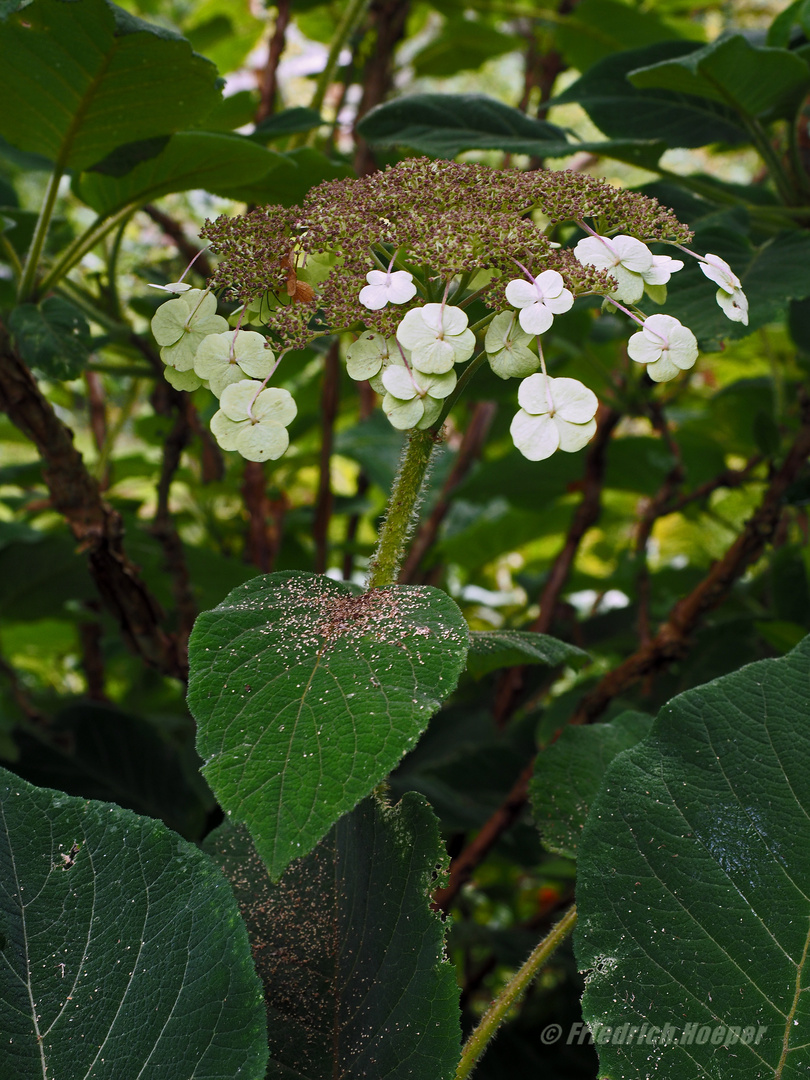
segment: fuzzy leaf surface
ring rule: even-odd
[[[250,937],[257,971],[264,985],[270,1050],[269,1080],[331,1080],[335,1077],[383,1076],[388,1080],[428,1077],[437,1080],[453,1077],[460,1052],[458,994],[454,971],[444,957],[442,925],[429,906],[435,867],[446,860],[436,818],[422,797],[409,791],[394,808],[367,799],[342,818],[309,855],[292,863],[277,886],[272,884],[244,826],[224,825],[206,841],[206,848],[231,881]]]
[[[589,1025],[673,1027],[678,1044],[663,1045],[636,1040],[598,1045],[602,1075],[642,1078],[653,1074],[661,1080],[698,1076],[722,1080],[786,1080],[806,1076],[810,1065],[810,887],[810,735],[806,710],[810,692],[810,637],[783,658],[760,661],[676,697],[661,710],[650,736],[612,762],[592,808],[579,845],[577,892],[580,917],[575,947],[580,968],[589,969],[582,1011]],[[684,1025],[693,1025],[691,1041]]]
[[[323,576],[294,572],[261,576],[232,591],[218,607],[199,616],[190,641],[189,705],[198,723],[198,747],[207,781],[232,819],[245,822],[274,880],[292,859],[310,850],[341,815],[354,807],[393,768],[423,732],[431,715],[452,691],[465,664],[469,638],[466,624],[456,604],[440,590],[419,586],[395,586],[355,596],[352,589]]]
[[[219,871],[204,854],[160,823],[114,806],[35,787],[0,769],[0,1028],[3,1032],[3,1077],[49,1080],[56,1077],[108,1080],[140,1076],[143,1080],[240,1077],[263,1079],[267,1054],[261,987],[253,968],[247,935],[236,905]]]

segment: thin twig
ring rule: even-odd
[[[315,543],[315,553],[314,568],[316,573],[326,572],[328,556],[328,535],[334,500],[331,484],[331,461],[334,439],[334,425],[337,414],[340,373],[339,341],[336,339],[329,348],[325,358],[321,402],[321,427],[322,433],[319,468],[319,477],[313,525],[313,535]]]
[[[260,102],[254,119],[257,124],[274,113],[278,86],[278,65],[286,44],[286,33],[290,18],[290,0],[275,0],[276,16],[274,30],[268,45],[267,61],[261,72],[259,80]]]
[[[404,35],[407,17],[410,10],[410,0],[376,0],[371,4],[370,13],[375,40],[362,76],[362,93],[356,113],[354,134],[356,145],[354,168],[359,176],[367,175],[377,170],[376,160],[368,144],[356,131],[356,124],[369,110],[383,101],[393,85],[394,57],[395,48]]]

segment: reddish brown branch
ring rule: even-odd
[[[391,88],[393,80],[393,60],[395,47],[404,35],[406,22],[410,7],[410,0],[374,0],[370,8],[375,43],[370,53],[362,78],[362,94],[358,106],[355,124],[372,108],[382,102]],[[360,177],[376,171],[377,164],[373,154],[365,140],[355,132],[357,148],[353,166]]]
[[[654,637],[616,668],[606,674],[600,682],[582,701],[571,719],[572,724],[590,723],[597,719],[612,700],[650,673],[664,668],[687,653],[692,635],[704,615],[713,609],[726,598],[734,584],[761,555],[776,531],[782,514],[782,500],[787,489],[795,479],[810,455],[810,417],[806,417],[782,466],[774,473],[758,508],[746,523],[741,533],[720,560],[714,563],[709,572],[694,590],[676,604]]]
[[[436,539],[440,526],[450,509],[452,497],[479,456],[490,426],[498,407],[492,402],[479,402],[475,406],[461,441],[455,461],[428,519],[421,525],[400,573],[399,580],[402,584],[412,582],[422,560]]]
[[[91,574],[106,606],[118,622],[127,645],[147,663],[165,674],[185,679],[187,671],[175,639],[162,628],[163,612],[123,548],[124,529],[120,515],[102,499],[97,482],[91,476],[73,442],[71,431],[57,416],[52,406],[42,394],[30,372],[12,347],[6,328],[0,323],[0,406],[14,424],[37,448],[43,461],[43,474],[54,508],[63,515],[87,557]]]
[[[290,0],[276,0],[275,6],[277,11],[274,30],[269,44],[266,64],[260,75],[259,83],[260,101],[255,118],[257,124],[274,113],[278,85],[277,76],[279,62],[286,44],[286,33],[290,18]]]

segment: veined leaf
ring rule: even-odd
[[[127,1077],[242,1077],[257,1080],[264,1078],[267,1051],[261,987],[253,968],[245,926],[220,873],[204,854],[160,823],[114,806],[35,787],[0,769],[0,1028],[3,1032],[3,1075],[27,1080],[90,1077],[111,1080]]]
[[[90,329],[82,312],[71,303],[60,297],[48,297],[38,305],[29,303],[17,306],[12,310],[9,323],[21,356],[29,366],[38,370],[45,378],[64,379],[74,379],[81,372],[88,356],[90,344]]]
[[[322,576],[296,572],[265,575],[233,590],[217,608],[198,617],[190,642],[189,704],[198,723],[198,748],[209,784],[228,813],[246,823],[272,877],[276,879],[293,858],[309,851],[341,815],[356,806],[415,743],[431,716],[455,686],[466,659],[469,631],[456,604],[436,588],[396,586],[357,595],[344,585]]]
[[[220,101],[216,70],[210,62],[192,52],[189,42],[113,7],[104,0],[36,0],[0,24],[0,134],[14,146],[44,155],[62,166],[82,170],[99,161],[119,145],[166,134],[191,125],[206,115]]]
[[[472,632],[470,636],[470,649],[467,660],[467,669],[474,678],[479,678],[491,671],[516,665],[539,664],[554,666],[561,664],[581,662],[587,658],[587,654],[577,647],[547,635],[525,631],[496,630]]]
[[[294,862],[274,887],[245,829],[225,824],[207,840],[204,846],[231,881],[250,937],[257,971],[264,984],[270,1049],[268,1080],[331,1080],[335,1077],[384,1077],[388,1080],[450,1080],[460,1055],[458,993],[454,971],[445,958],[441,924],[428,905],[436,866],[446,860],[434,814],[420,796],[410,792],[393,808],[368,798],[342,819],[308,856]]]
[[[577,894],[580,917],[576,946],[579,965],[589,970],[582,1010],[596,1037],[603,1076],[711,1077],[715,1080],[786,1080],[805,1076],[810,1068],[810,1048],[806,1030],[810,1012],[810,771],[805,767],[810,748],[807,708],[810,685],[810,637],[784,658],[757,662],[675,698],[661,710],[650,737],[613,761],[592,807],[579,846]],[[669,1023],[669,1042],[661,1033]]]

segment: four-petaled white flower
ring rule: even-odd
[[[518,399],[521,409],[513,419],[510,430],[516,448],[528,459],[538,461],[549,457],[558,449],[569,452],[574,452],[584,447],[596,431],[595,415],[598,407],[598,401],[594,393],[577,380],[569,378],[552,378],[537,372],[521,382],[518,393]]]
[[[526,333],[517,324],[517,313],[513,311],[504,311],[496,316],[488,327],[485,340],[485,348],[492,371],[504,380],[513,377],[525,377],[535,372],[541,364],[537,354],[530,351],[529,346],[533,339],[533,335]]]
[[[692,332],[673,317],[663,314],[656,314],[646,318],[641,331],[631,336],[628,343],[628,355],[636,362],[646,364],[649,377],[656,382],[665,382],[674,379],[680,371],[690,369],[695,363],[698,356],[697,340]]]
[[[730,265],[716,255],[707,253],[700,263],[700,268],[704,275],[719,286],[716,296],[717,302],[728,318],[732,321],[748,324],[748,300],[741,287],[741,280],[732,272]]]
[[[635,303],[642,298],[646,285],[654,289],[668,282],[672,274],[683,267],[683,262],[666,256],[654,256],[647,246],[634,237],[620,234],[612,237],[590,236],[579,241],[574,250],[575,257],[582,263],[606,270],[617,281],[617,287],[607,295],[623,303]]]
[[[224,389],[220,403],[220,410],[211,418],[211,430],[222,449],[237,451],[248,460],[257,461],[274,460],[282,456],[290,443],[286,428],[297,415],[297,405],[288,390],[274,387],[262,389],[262,382],[252,380],[233,383]]]
[[[521,279],[511,280],[506,287],[506,297],[509,303],[520,310],[519,317],[520,326],[528,334],[537,335],[545,332],[552,326],[554,315],[570,310],[574,302],[573,294],[565,288],[562,276],[556,270],[546,270],[531,282]]]
[[[227,385],[249,378],[263,380],[270,375],[275,360],[274,353],[265,347],[267,341],[261,334],[251,331],[231,331],[210,335],[203,340],[194,358],[194,371],[202,379],[207,380],[214,394],[219,398]]]
[[[406,271],[388,271],[372,270],[366,274],[367,285],[361,289],[359,296],[360,304],[371,310],[379,310],[385,307],[389,301],[396,304],[406,303],[416,295],[417,290],[414,284],[412,275]]]
[[[406,349],[410,350],[412,366],[425,374],[442,374],[451,370],[456,363],[468,360],[473,353],[475,346],[475,336],[468,326],[468,317],[462,309],[437,303],[431,303],[407,312],[396,331],[397,340]]]

